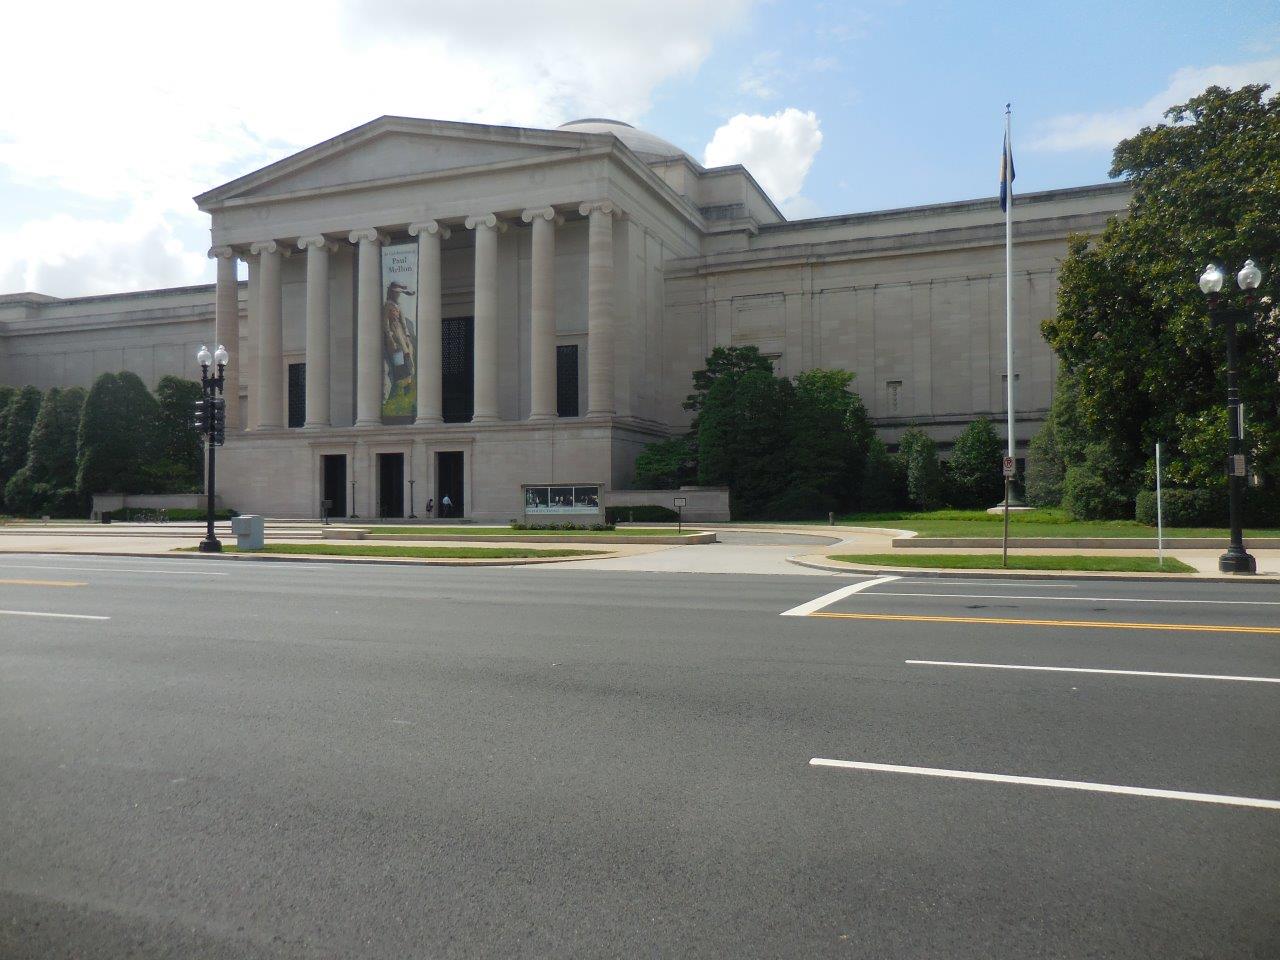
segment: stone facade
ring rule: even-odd
[[[1003,219],[995,199],[787,222],[742,166],[706,169],[658,137],[609,121],[581,121],[552,131],[384,117],[195,198],[211,218],[218,282],[212,286],[61,300],[36,294],[0,296],[0,383],[87,386],[98,373],[130,368],[152,385],[164,374],[195,375],[194,354],[201,342],[228,346],[228,438],[219,462],[220,499],[236,508],[280,516],[317,516],[322,498],[334,499],[341,471],[345,513],[409,512],[450,485],[467,515],[490,520],[519,516],[522,483],[605,483],[614,490],[630,487],[633,460],[644,444],[686,427],[690,375],[715,345],[757,345],[786,376],[817,366],[848,368],[887,441],[917,422],[946,444],[973,418],[989,415],[1003,429],[1004,276]],[[1019,195],[1015,203],[1015,402],[1023,447],[1052,399],[1055,364],[1037,328],[1053,310],[1058,268],[1070,232],[1095,233],[1128,202],[1123,184]],[[417,413],[411,422],[383,423],[383,246],[389,243],[416,243]],[[471,421],[449,422],[442,405],[442,330],[462,317],[471,336]],[[289,375],[305,366],[305,417],[290,428]],[[577,348],[577,393],[557,371],[557,348]]]

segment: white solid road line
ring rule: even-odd
[[[116,573],[153,574],[172,575],[198,575],[227,576],[227,571],[214,571],[191,569],[185,566],[175,569],[166,570],[132,567],[127,565],[111,566],[55,566],[32,564],[0,564],[0,569],[40,570]]]
[[[37,617],[90,620],[101,621],[110,620],[109,616],[75,614],[63,613],[10,610],[0,610],[0,615],[14,616]]]
[[[882,576],[843,587],[781,613],[780,616],[791,616],[804,617],[833,603],[843,598],[881,584],[901,579],[897,576]]]
[[[1179,604],[1199,604],[1280,606],[1280,601],[1205,599],[1176,599],[1064,596],[1006,595],[979,595],[943,593],[895,592],[883,592],[876,595],[886,597],[913,597],[1014,600],[1058,600],[1082,602],[1111,602],[1134,603]]]
[[[809,760],[810,765],[966,780],[972,780],[1093,792],[1131,795],[1276,810],[1280,810],[1280,800],[1265,799],[1076,781],[1017,776],[948,769],[816,758]]]
[[[905,664],[954,667],[1077,673],[1155,677],[1162,678],[1197,679],[1250,682],[1280,683],[1280,678],[1242,676],[1112,669],[999,664],[991,663],[920,660],[904,660]]]

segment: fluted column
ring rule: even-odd
[[[472,423],[488,423],[498,421],[498,320],[497,299],[498,234],[506,229],[506,224],[493,214],[467,217],[465,227],[475,231],[474,347],[474,403]]]
[[[355,427],[370,427],[381,425],[382,379],[383,367],[381,325],[382,295],[381,236],[375,228],[351,231],[349,240],[358,244],[358,266],[356,336],[357,368]]]
[[[306,362],[305,427],[310,429],[330,426],[330,332],[329,257],[338,247],[322,235],[299,238],[296,245],[307,252],[306,274],[305,355]]]
[[[282,380],[283,346],[281,275],[282,250],[274,240],[252,244],[250,249],[259,259],[258,361],[257,402],[257,425],[259,429],[281,428],[284,422],[284,398]]]
[[[215,331],[215,340],[218,345],[223,345],[228,353],[228,362],[224,370],[224,389],[226,424],[229,431],[239,430],[241,422],[239,388],[241,371],[240,366],[238,259],[236,252],[229,246],[212,247],[208,256],[216,260]]]
[[[415,424],[422,426],[442,424],[442,297],[441,240],[450,238],[450,230],[433,219],[409,225],[408,232],[418,238],[417,334],[417,407]]]
[[[241,258],[246,262],[247,272],[246,327],[245,354],[242,358],[243,378],[246,390],[244,408],[245,430],[257,430],[257,372],[259,368],[257,337],[260,324],[260,258],[247,251],[241,253]]]
[[[610,200],[581,203],[580,214],[589,217],[588,234],[588,393],[587,416],[608,416],[614,414],[614,308],[613,221],[615,206]]]
[[[522,219],[532,224],[530,373],[530,420],[545,420],[557,417],[556,380],[556,329],[554,272],[555,249],[555,227],[564,221],[551,206],[523,211]]]

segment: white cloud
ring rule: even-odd
[[[739,163],[747,167],[774,201],[785,208],[787,204],[798,199],[806,178],[823,139],[816,113],[789,107],[771,115],[738,114],[717,129],[704,151],[704,162],[708,167]]]
[[[1253,83],[1268,83],[1274,90],[1280,87],[1280,58],[1240,64],[1182,68],[1175,72],[1166,88],[1139,106],[1100,112],[1063,115],[1051,118],[1033,132],[1031,148],[1049,151],[1065,151],[1085,149],[1111,149],[1121,140],[1134,134],[1143,127],[1160,122],[1165,110],[1176,104],[1185,102],[1212,85],[1234,88]]]
[[[719,35],[740,23],[755,0],[648,0],[644,5],[553,0],[516,4],[501,0],[444,3],[421,0],[310,0],[305,8],[256,0],[222,0],[216,9],[168,0],[133,0],[125,3],[75,2],[19,4],[5,13],[6,37],[26,39],[8,44],[0,65],[0,130],[0,251],[50,239],[49,249],[25,248],[22,275],[39,281],[45,293],[69,294],[65,275],[52,268],[62,260],[66,242],[4,214],[6,192],[29,184],[64,191],[71,211],[83,197],[123,204],[131,211],[115,231],[107,221],[67,219],[56,221],[113,248],[101,261],[122,268],[116,279],[89,269],[102,291],[130,288],[140,268],[151,284],[190,282],[187,263],[203,220],[189,200],[193,195],[384,113],[547,127],[584,114],[634,120],[644,114],[658,85],[698,69]],[[180,237],[191,247],[176,260],[160,252]],[[2,273],[6,288],[17,267],[8,259]],[[51,62],[49,38],[56,37],[57,55]]]

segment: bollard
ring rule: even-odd
[[[264,545],[264,520],[261,516],[249,515],[243,515],[232,518],[232,530],[237,539],[237,550],[260,550]]]

